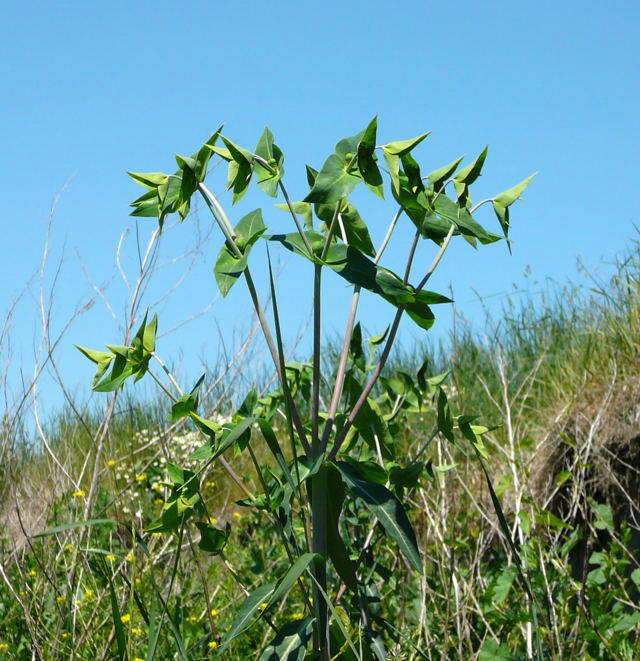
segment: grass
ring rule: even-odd
[[[489,454],[488,469],[503,508],[532,593],[528,596],[492,507],[489,489],[477,462],[434,433],[435,415],[431,402],[397,428],[396,439],[409,459],[424,462],[419,487],[407,491],[405,501],[418,532],[426,572],[422,578],[404,567],[393,546],[375,536],[376,562],[364,552],[360,570],[376,577],[374,590],[367,596],[369,610],[385,615],[388,629],[378,632],[390,659],[521,659],[533,656],[537,630],[531,620],[531,596],[537,607],[542,652],[549,659],[635,659],[640,655],[638,483],[640,363],[640,250],[635,245],[607,283],[593,282],[593,289],[550,286],[540,297],[520,298],[489,319],[482,335],[459,319],[451,343],[395,355],[386,375],[403,370],[414,374],[427,357],[433,374],[454,367],[446,386],[453,411],[476,414],[497,427],[484,437]],[[43,432],[50,449],[25,445],[21,420],[3,420],[1,585],[0,657],[60,659],[146,658],[157,637],[156,658],[212,658],[244,595],[259,585],[264,574],[278,574],[284,564],[272,530],[266,521],[235,504],[244,494],[216,462],[202,478],[208,515],[233,528],[223,555],[213,557],[200,550],[191,534],[162,537],[142,532],[169,494],[164,482],[166,461],[183,460],[200,441],[195,433],[167,421],[165,404],[152,398],[145,403],[121,396],[111,414],[71,404],[47,421]],[[266,618],[237,639],[222,658],[255,659],[272,632]],[[304,607],[302,592],[293,591],[269,616],[275,625],[300,617]],[[109,518],[113,525],[73,528],[39,538],[32,535],[74,520]],[[254,490],[248,457],[228,457],[235,475]],[[230,404],[215,391],[209,394],[206,409],[224,414]],[[344,514],[344,525],[357,535],[363,513],[351,508]],[[343,659],[355,658],[343,633],[335,628]],[[337,614],[357,605],[346,595],[335,606]],[[92,489],[97,496],[90,512],[85,509],[86,497]],[[263,463],[267,451],[257,444],[256,461]],[[347,631],[355,643],[365,632]],[[245,387],[237,370],[237,388]]]

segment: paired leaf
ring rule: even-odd
[[[512,188],[500,194],[493,198],[493,207],[502,229],[504,233],[505,238],[508,238],[508,233],[510,228],[509,207],[517,200],[518,200],[531,181],[531,180],[538,174],[536,172]]]
[[[260,138],[254,153],[268,163],[268,168],[263,165],[259,162],[255,162],[254,167],[258,183],[265,193],[272,197],[277,197],[278,183],[284,174],[284,170],[283,166],[284,158],[283,154],[279,147],[273,142],[274,137],[271,131],[266,126]]]

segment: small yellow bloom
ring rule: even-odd
[[[206,481],[204,484],[205,487],[211,488],[215,487],[216,484],[215,481]]]
[[[157,537],[162,537],[163,533],[161,532],[154,532],[153,531],[152,536]]]
[[[8,650],[9,648],[9,644],[7,643],[0,643],[0,652],[4,652]]]
[[[138,636],[142,634],[142,629],[136,627],[132,627],[134,628],[131,628],[131,633],[134,635]]]
[[[134,581],[135,585],[138,587],[140,587],[142,584],[142,580],[138,577],[136,577]]]
[[[135,657],[134,660],[135,661],[145,661],[145,660],[139,657]]]
[[[218,648],[219,647],[219,643],[216,641],[210,641],[208,644],[209,649],[214,650]]]
[[[301,620],[303,617],[304,616],[300,613],[296,613],[292,615],[292,620]]]
[[[191,622],[191,623],[199,621],[198,620],[198,618],[199,617],[191,615],[193,616],[188,616],[186,619],[187,622]]]
[[[70,637],[70,633],[66,632],[62,632],[64,633],[61,633],[61,637],[64,641],[64,639],[68,639]]]
[[[131,619],[131,615],[127,613],[125,613],[120,618],[122,623],[124,624],[128,623]]]
[[[66,601],[66,597],[64,595],[60,595],[56,597],[56,599],[57,603],[61,604],[65,602]]]
[[[95,594],[93,589],[88,589],[85,591],[84,598],[85,601],[93,598]]]
[[[137,482],[142,482],[146,480],[147,479],[147,475],[143,473],[135,477]]]
[[[85,498],[86,496],[86,494],[84,490],[79,490],[77,491],[76,491],[72,494],[74,498],[79,499]]]
[[[74,546],[72,544],[68,544],[64,546],[64,549],[67,551],[72,551],[74,550]]]
[[[218,613],[217,609],[212,609],[210,612],[210,613],[212,617],[216,617],[218,614]]]
[[[22,590],[19,592],[19,596],[21,597],[25,597],[27,593],[25,592],[27,591]]]
[[[259,607],[259,610],[262,611],[267,608],[268,603],[266,602],[262,602]]]
[[[153,489],[157,491],[161,491],[163,489],[163,485],[160,483],[155,483],[150,487]]]
[[[233,512],[233,515],[237,520],[241,520],[243,517],[242,513],[235,511],[237,512]]]
[[[34,570],[32,570],[27,573],[27,575],[28,577],[33,578],[37,576],[37,572]]]
[[[112,459],[106,462],[106,465],[111,468],[115,466],[116,465],[116,461]]]
[[[109,562],[115,562],[116,560],[116,556],[111,554],[107,554],[106,556],[106,560]]]
[[[208,519],[208,523],[212,525],[215,525],[217,522],[217,518],[213,517],[209,517]]]
[[[158,499],[154,499],[153,503],[157,506],[161,506],[164,505],[164,500],[160,498],[156,498]]]
[[[130,553],[132,552],[128,553],[125,559],[126,559],[126,561],[130,563],[133,562],[134,557],[133,554],[134,553]]]

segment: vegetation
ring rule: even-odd
[[[286,362],[280,337],[275,283],[271,280],[274,339],[271,346],[280,387],[240,381],[241,354],[185,393],[155,351],[156,318],[133,331],[139,300],[133,300],[123,347],[108,346],[108,352],[82,351],[98,365],[94,389],[113,392],[103,413],[74,405],[51,421],[45,449],[20,443],[21,419],[6,415],[3,428],[5,529],[2,551],[0,651],[10,658],[113,658],[408,659],[635,659],[639,651],[637,483],[637,408],[640,317],[638,268],[640,252],[633,249],[607,285],[596,284],[591,294],[573,286],[511,304],[497,320],[488,320],[489,341],[459,323],[450,344],[407,355],[391,351],[400,315],[406,310],[425,329],[434,321],[429,306],[446,299],[408,284],[413,247],[404,279],[380,267],[359,214],[344,198],[356,178],[378,192],[374,121],[365,132],[340,143],[319,174],[311,171],[308,201],[291,203],[281,183],[282,155],[266,130],[253,154],[216,135],[191,159],[179,158],[177,175],[132,175],[149,188],[133,212],[158,215],[161,226],[169,211],[186,216],[191,194],[199,189],[226,235],[215,275],[224,294],[243,276],[252,290],[247,258],[251,245],[267,231],[256,211],[230,228],[220,204],[202,183],[211,152],[229,161],[229,187],[241,196],[254,170],[267,193],[283,192],[291,215],[324,221],[317,234],[310,225],[293,235],[268,237],[312,262],[317,294],[314,352],[310,362]],[[433,240],[440,246],[433,270],[454,234],[483,243],[499,239],[475,223],[468,190],[485,157],[458,171],[459,161],[423,179],[410,153],[416,139],[383,147],[394,197],[416,226],[416,236]],[[354,302],[343,344],[321,353],[319,314],[321,271],[326,266],[354,284]],[[395,327],[366,340],[354,318],[360,288],[372,290],[397,308]],[[150,375],[173,402],[123,400],[117,390],[126,379]],[[525,186],[491,199],[507,238],[509,207]],[[218,388],[222,377],[242,395],[237,407]],[[256,296],[252,296],[263,332],[270,338],[270,326]],[[339,357],[327,369],[322,354]],[[449,179],[456,197],[448,198],[445,184]],[[163,378],[149,368],[157,359]],[[455,217],[438,200],[450,200]],[[334,173],[336,156],[346,161]],[[469,411],[482,413],[484,426]]]

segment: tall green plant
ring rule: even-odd
[[[472,204],[471,188],[481,174],[488,150],[462,169],[461,158],[424,176],[413,151],[429,135],[377,145],[377,117],[361,133],[339,141],[319,171],[306,166],[308,189],[300,201],[292,201],[284,182],[284,156],[267,127],[253,151],[237,145],[217,130],[192,157],[176,156],[176,173],[129,173],[147,191],[132,204],[134,216],[157,217],[161,230],[168,214],[187,217],[194,194],[202,197],[224,238],[215,266],[215,278],[224,297],[240,279],[245,282],[279,380],[279,388],[261,397],[252,390],[227,424],[209,419],[199,408],[199,393],[204,376],[186,393],[155,353],[157,318],[142,323],[130,346],[107,346],[108,352],[80,350],[98,366],[92,389],[102,392],[115,391],[131,376],[137,381],[148,373],[172,399],[170,419],[189,418],[207,439],[191,458],[203,460],[201,470],[192,471],[168,464],[168,479],[172,492],[159,518],[146,531],[182,536],[194,523],[200,534],[199,549],[210,554],[222,554],[231,531],[211,524],[201,492],[199,476],[210,463],[218,461],[247,495],[239,504],[261,512],[279,536],[289,563],[247,597],[218,649],[223,653],[234,639],[260,620],[274,629],[272,640],[259,653],[260,659],[303,659],[311,647],[311,658],[386,658],[383,632],[392,636],[394,629],[377,620],[374,546],[384,537],[398,547],[408,569],[422,574],[424,562],[407,511],[406,494],[425,473],[434,475],[430,464],[415,457],[409,463],[395,441],[401,416],[433,406],[437,413],[437,432],[463,452],[487,458],[481,436],[487,431],[472,415],[453,415],[442,383],[447,375],[429,375],[425,364],[415,376],[402,372],[386,378],[382,375],[404,314],[427,332],[435,322],[432,306],[452,302],[446,296],[424,289],[454,238],[460,236],[474,247],[508,239],[510,209],[533,177],[490,199]],[[278,310],[278,294],[269,264],[272,321],[260,301],[249,265],[250,254],[262,240],[268,248],[277,245],[309,262],[313,286],[313,354],[309,365],[286,362]],[[234,203],[243,197],[253,180],[292,217],[293,232],[270,235],[260,208],[232,223],[224,206],[205,184],[212,157],[228,162],[227,187]],[[321,323],[322,277],[329,269],[354,287],[340,357],[332,373],[323,373]],[[385,200],[385,177],[396,207],[383,243],[375,249],[367,225],[348,197],[361,183]],[[365,343],[356,317],[362,289],[372,292],[396,310],[390,327]],[[402,277],[380,263],[401,215],[405,215],[416,228]],[[301,619],[275,626],[274,609],[296,585],[308,610]],[[260,489],[258,494],[238,476],[223,455],[230,452],[250,454]],[[410,282],[414,257],[419,241],[428,240],[438,247],[432,263],[413,286]],[[473,216],[482,206],[492,203],[503,234],[488,232]],[[253,447],[262,440],[274,458],[271,466],[260,465]],[[166,383],[149,368],[155,358],[167,377]],[[500,522],[508,538],[510,533],[496,499]],[[323,389],[329,402],[326,412],[321,410]]]

